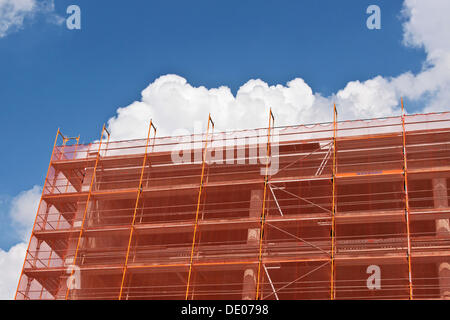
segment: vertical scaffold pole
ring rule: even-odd
[[[330,282],[331,280],[330,291],[330,299],[334,300],[336,295],[335,292],[335,255],[336,247],[335,243],[336,239],[335,238],[336,228],[335,224],[336,206],[336,179],[337,169],[336,148],[337,126],[337,111],[336,104],[334,104],[333,111],[333,153],[332,176],[332,212],[331,235],[331,277]]]
[[[260,291],[261,266],[262,264],[262,253],[264,232],[265,218],[266,218],[265,213],[266,210],[265,205],[266,198],[268,185],[268,173],[270,154],[271,149],[270,148],[270,143],[271,131],[274,124],[275,119],[271,109],[269,111],[269,124],[267,137],[266,164],[265,176],[264,181],[264,185],[263,200],[261,217],[260,236],[259,245],[258,268],[257,276],[256,297],[255,299],[257,300],[261,298]]]
[[[214,129],[214,123],[211,117],[211,114],[209,114],[206,135],[204,148],[202,156],[202,164],[201,177],[198,195],[197,207],[196,210],[195,223],[194,227],[193,238],[190,257],[187,284],[185,296],[185,300],[188,300],[189,294],[191,277],[192,271],[193,257],[196,239],[196,235],[198,226],[198,218],[201,205],[201,200],[202,192],[204,188],[204,177],[206,161],[207,152],[208,140],[210,125],[210,123],[213,131]]]
[[[59,132],[60,137],[61,135],[62,141],[62,147],[60,151],[60,156],[59,160],[62,160],[62,156],[64,155],[66,144],[71,140],[77,140],[77,145],[78,143],[78,138],[69,138],[64,136],[60,130]],[[55,170],[53,181],[52,192],[54,191],[56,183],[57,183],[58,179],[58,174]],[[48,212],[45,216],[43,223],[44,228],[48,221]],[[69,180],[67,179],[66,187],[64,192],[66,192],[69,184]],[[49,263],[51,258],[53,250],[51,251],[48,260]],[[60,192],[58,187],[55,188],[59,190],[57,191]]]
[[[124,265],[122,279],[118,299],[121,300],[122,298],[122,294],[125,281],[127,268],[128,264],[130,250],[135,226],[136,214],[138,209],[140,197],[143,191],[143,180],[145,168],[147,162],[148,156],[148,148],[151,134],[151,130],[153,127],[154,131],[153,141],[155,141],[156,135],[157,130],[153,123],[151,118],[150,122],[146,142],[144,156],[141,171],[136,201],[131,225],[129,238],[126,255]]]
[[[403,98],[401,98],[402,126],[403,148],[403,162],[404,160],[403,168],[404,182],[405,204],[405,217],[407,233],[407,247],[408,269],[409,293],[409,299],[412,300],[413,298],[412,272],[411,253],[411,248],[410,225],[410,212],[409,203],[408,180],[407,160],[406,143],[406,139],[405,116]]]
[[[85,207],[79,235],[75,252],[73,259],[73,264],[75,264],[77,257],[82,236],[83,235],[84,225],[86,218],[90,200],[92,194],[92,190],[95,179],[97,167],[98,166],[103,138],[105,131],[108,137],[107,139],[107,143],[109,142],[110,134],[106,128],[104,124],[103,126],[98,149],[91,179],[88,193]],[[67,300],[69,296],[70,288],[71,287],[67,287],[65,299]],[[74,268],[71,272],[70,276],[73,276],[75,270]]]
[[[63,154],[65,149],[66,143],[71,140],[75,140],[76,142],[75,146],[74,155],[76,154],[76,151],[78,147],[79,143],[80,136],[72,138],[69,138],[64,136],[60,133],[63,138],[63,145],[61,153]],[[47,264],[50,266],[51,261],[53,253],[53,250],[51,250],[49,256],[47,260]],[[58,230],[62,214],[59,214],[56,227],[56,230]],[[64,192],[65,193],[67,192],[69,185],[69,179],[67,179],[66,186]],[[44,287],[42,287],[41,290],[39,300],[43,299],[42,298]],[[44,227],[48,220],[47,216],[46,215],[46,218],[44,222]]]
[[[77,156],[76,155],[77,150],[79,145],[80,136],[73,138],[69,138],[69,140],[71,139],[76,141],[75,148],[73,152],[73,157]],[[67,179],[66,188],[65,187],[65,192],[67,192],[69,185],[69,179]],[[58,224],[59,226],[59,222],[58,220]],[[60,216],[61,218],[61,215]]]
[[[22,266],[22,270],[20,275],[19,280],[14,298],[16,301],[19,288],[23,274],[23,272],[30,247],[32,238],[33,238],[34,232],[42,201],[43,196],[46,189],[47,183],[48,178],[56,146],[59,134],[60,134],[60,130],[58,127],[57,132],[54,141],[52,152],[49,163],[48,168],[44,182],[44,185],[42,191],[41,196],[38,207],[33,225],[32,231],[29,240],[28,245],[24,259],[23,265]]]

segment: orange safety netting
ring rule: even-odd
[[[429,299],[448,298],[450,290],[450,209],[448,204],[450,181],[450,112],[366,120],[336,122],[307,126],[276,127],[221,133],[213,132],[213,121],[205,134],[158,138],[150,127],[148,139],[109,142],[109,133],[104,129],[100,141],[83,145],[58,133],[15,299]],[[62,136],[63,144],[56,142]]]

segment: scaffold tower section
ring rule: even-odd
[[[147,139],[110,141],[110,135],[104,125],[99,141],[81,145],[78,138],[65,137],[58,129],[38,210],[16,294],[16,299],[243,299],[247,300],[320,299],[450,299],[450,216],[449,199],[450,177],[450,113],[418,114],[367,120],[339,121],[336,106],[332,123],[276,127],[276,117],[271,110],[267,128],[215,133],[213,117],[209,116],[206,133],[185,136],[157,137],[155,122],[149,121]],[[174,163],[174,150],[178,150],[186,162]]]

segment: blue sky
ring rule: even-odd
[[[213,88],[226,84],[234,94],[249,79],[259,78],[271,85],[282,84],[297,77],[303,78],[315,92],[328,96],[344,87],[351,80],[365,81],[379,75],[386,77],[395,76],[408,71],[419,73],[426,58],[424,49],[407,47],[402,44],[403,35],[401,11],[403,0],[293,1],[153,1],[142,0],[126,1],[58,0],[55,4],[55,13],[65,18],[67,5],[74,4],[80,5],[82,16],[82,30],[69,30],[63,25],[48,23],[48,18],[42,13],[25,19],[23,27],[0,39],[0,137],[3,150],[0,169],[0,248],[6,250],[19,240],[12,230],[8,215],[11,199],[20,192],[43,183],[56,130],[59,126],[66,135],[81,135],[82,141],[87,142],[98,138],[102,124],[115,115],[117,108],[126,106],[139,98],[143,89],[161,75],[174,73],[183,77],[193,86]],[[366,8],[371,4],[380,5],[382,12],[382,30],[370,30],[366,28]]]

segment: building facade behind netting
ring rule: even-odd
[[[156,128],[150,124],[148,139],[109,142],[109,133],[104,129],[101,140],[90,144],[78,144],[78,140],[65,137],[58,131],[41,200],[15,299],[409,299],[450,299],[450,211],[449,207],[450,167],[450,112],[356,121],[345,121],[305,126],[273,127],[273,116],[265,129],[217,133],[213,131],[214,124],[209,117],[207,133],[196,135],[158,138],[155,134]]]

